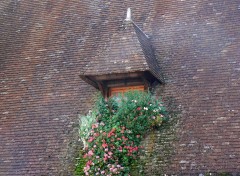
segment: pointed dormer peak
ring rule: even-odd
[[[126,19],[124,20],[127,25],[132,24],[134,27],[136,33],[140,33],[139,32],[147,38],[150,38],[140,29],[142,28],[138,27],[138,25],[134,23],[134,22],[131,17],[131,8],[128,8],[127,10]]]
[[[127,13],[125,21],[130,22],[132,22],[131,15],[131,8],[128,8],[127,11]]]

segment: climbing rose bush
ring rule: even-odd
[[[143,138],[144,138],[148,131],[161,126],[162,122],[167,121],[167,114],[162,102],[154,97],[149,93],[135,91],[133,92],[129,92],[121,96],[111,98],[106,102],[101,96],[93,109],[87,116],[81,117],[84,122],[80,126],[80,135],[85,145],[83,157],[86,162],[83,167],[84,175],[107,175],[105,176],[119,175],[128,176],[130,173],[132,163],[138,159],[142,147],[140,144]]]

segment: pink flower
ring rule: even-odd
[[[85,168],[84,166],[84,172],[87,172],[90,168],[90,166],[88,164]]]
[[[94,139],[94,137],[90,137],[88,140],[88,142],[92,142]]]
[[[119,152],[122,152],[122,147],[121,146],[118,148]]]
[[[104,174],[105,172],[106,171],[101,171],[101,174]]]
[[[102,146],[104,148],[106,148],[108,145],[105,143],[103,143]]]
[[[104,161],[106,161],[109,157],[105,152],[104,155]]]
[[[117,168],[112,167],[111,169],[110,167],[110,171],[116,173],[117,172]]]
[[[107,136],[108,138],[112,136],[113,133],[109,132]]]
[[[109,150],[108,155],[112,156],[110,155],[112,155],[114,154],[110,151]]]
[[[87,168],[88,167],[92,164],[92,161],[90,159],[86,164]]]
[[[99,127],[98,126],[98,124],[92,124],[92,129]]]
[[[136,151],[138,150],[138,147],[135,147],[131,150]]]
[[[114,173],[117,172],[117,168],[114,168],[113,171]]]
[[[122,136],[122,139],[126,141],[127,140],[129,139],[124,136]]]
[[[100,156],[96,156],[97,160],[99,157]]]
[[[88,156],[92,156],[94,154],[92,150],[91,150],[88,152]]]
[[[140,111],[141,109],[141,107],[138,107],[137,110]]]
[[[97,137],[101,134],[98,133],[94,133],[94,136]]]

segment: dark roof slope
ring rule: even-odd
[[[145,56],[145,58],[149,67],[149,71],[160,81],[163,83],[164,82],[164,78],[162,77],[161,70],[158,64],[154,50],[153,46],[152,45],[148,36],[133,22],[132,24],[133,24],[135,31],[139,41],[142,48],[142,50]]]

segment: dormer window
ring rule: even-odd
[[[156,59],[155,53],[150,41],[148,37],[131,19],[130,9],[128,11],[128,17],[125,25],[126,25],[124,30],[120,31],[116,34],[112,34],[108,43],[106,43],[95,52],[95,56],[89,59],[88,57],[89,61],[85,67],[81,70],[80,76],[83,80],[101,91],[104,97],[111,95],[118,90],[120,91],[119,93],[128,89],[134,88],[134,86],[142,86],[137,88],[141,89],[146,89],[151,88],[154,83],[158,82],[163,84],[163,79],[160,73],[160,68]]]

